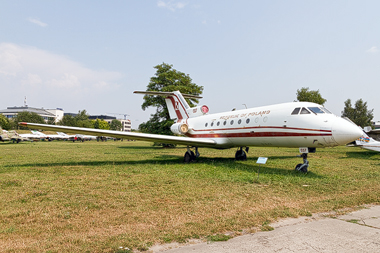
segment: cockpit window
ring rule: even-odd
[[[310,111],[303,107],[301,110],[300,114],[310,114]]]
[[[317,107],[308,107],[308,109],[317,114],[321,114],[325,113],[321,108]]]
[[[329,114],[332,114],[330,111],[323,107],[322,110]]]
[[[291,114],[292,115],[297,115],[299,113],[300,109],[299,107],[297,108],[295,108]]]

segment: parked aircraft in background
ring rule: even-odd
[[[295,147],[300,149],[304,163],[297,165],[296,169],[306,172],[308,167],[307,154],[314,151],[320,147],[331,147],[346,144],[355,140],[361,136],[362,132],[355,124],[333,114],[320,105],[308,102],[293,102],[213,114],[209,114],[209,109],[206,105],[190,108],[185,98],[199,99],[199,96],[182,94],[178,91],[170,92],[136,91],[133,93],[161,96],[165,97],[170,116],[175,122],[171,128],[172,132],[180,136],[173,136],[104,130],[29,123],[19,123],[25,127],[57,131],[113,137],[173,144],[186,145],[187,150],[184,156],[184,162],[190,162],[199,156],[198,147],[204,147],[222,149],[238,147],[235,156],[236,160],[244,160],[250,146],[279,147]]]
[[[74,137],[74,142],[75,140],[85,142],[83,141],[96,140],[97,138],[97,136],[91,135],[76,134]]]
[[[359,139],[355,140],[354,145],[355,146],[361,147],[361,148],[375,151],[380,152],[380,142],[375,140],[367,135],[365,131],[363,131],[363,134]]]
[[[81,141],[83,142],[87,140],[93,140],[97,139],[97,136],[84,135],[82,134],[69,135],[65,133],[61,132],[57,132],[58,135],[63,139],[75,142],[76,141]]]
[[[18,144],[21,140],[22,141],[28,140],[28,139],[21,136],[16,132],[14,130],[10,131],[4,130],[0,127],[0,141],[4,142],[5,141],[12,141],[13,143],[17,142]]]
[[[63,140],[70,140],[74,139],[75,135],[69,135],[65,133],[61,132],[57,132],[58,135],[61,136],[62,141]]]
[[[44,134],[40,132],[34,130],[32,131],[30,132],[32,133],[20,134],[19,135],[30,140],[34,141],[38,141],[47,139],[47,136]]]

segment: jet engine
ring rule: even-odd
[[[209,110],[208,106],[204,105],[202,106],[200,106],[187,109],[187,112],[190,118],[195,117],[201,116],[206,114],[210,111]]]
[[[187,124],[181,123],[176,123],[171,126],[171,130],[174,134],[183,135],[187,133],[189,129]]]

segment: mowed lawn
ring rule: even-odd
[[[118,141],[77,143],[61,141],[11,144],[0,143],[0,252],[127,252],[126,248],[142,251],[157,243],[184,242],[191,238],[204,238],[229,232],[236,235],[245,231],[254,231],[280,218],[307,215],[313,213],[363,205],[380,203],[380,153],[349,147],[318,149],[317,153],[309,155],[309,173],[305,174],[294,171],[295,164],[303,162],[297,149],[283,148],[250,148],[247,161],[234,161],[235,149],[227,150],[200,149],[201,157],[195,163],[183,164],[183,158],[186,148],[163,149],[146,142]],[[258,157],[268,157],[267,164],[259,166],[256,162]],[[257,173],[260,168],[259,179]]]

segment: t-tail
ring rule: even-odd
[[[179,91],[168,92],[148,91],[135,91],[134,93],[138,94],[153,95],[157,95],[165,97],[166,104],[168,109],[169,113],[171,119],[176,120],[176,122],[180,122],[189,118],[201,116],[208,113],[209,109],[206,105],[201,106],[197,107],[190,107],[188,103],[186,102],[185,98],[194,99],[198,99],[203,98],[199,96],[187,94],[183,94]]]

